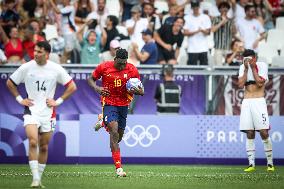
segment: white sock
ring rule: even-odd
[[[272,143],[270,137],[266,138],[268,139],[262,140],[263,141],[264,149],[266,156],[267,160],[267,164],[273,165],[273,161],[272,150]]]
[[[38,170],[40,181],[42,176],[42,175],[46,166],[46,164],[40,164],[39,162],[38,166]]]
[[[254,139],[247,139],[246,142],[246,149],[249,162],[249,165],[255,166],[255,146]]]
[[[33,176],[33,181],[36,180],[40,181],[38,180],[40,180],[38,169],[39,168],[38,165],[38,161],[36,160],[33,160],[29,161],[30,168]]]

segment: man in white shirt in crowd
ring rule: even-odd
[[[252,49],[257,52],[259,42],[265,38],[266,36],[265,30],[264,29],[262,25],[255,17],[256,12],[254,6],[252,5],[246,5],[245,8],[246,17],[243,19],[239,19],[237,23],[237,28],[240,34],[240,37],[241,39],[244,43],[244,47],[247,49]]]
[[[130,37],[131,42],[134,42],[138,44],[139,48],[139,50],[141,50],[145,43],[142,38],[142,31],[148,28],[149,24],[148,19],[146,18],[141,18],[142,10],[140,6],[141,5],[136,5],[132,7],[131,11],[132,17],[126,21],[126,26],[128,33]]]
[[[208,15],[201,13],[200,12],[200,6],[198,1],[194,1],[190,3],[193,10],[193,14],[192,14],[185,16],[184,35],[189,37],[188,38],[188,45],[187,49],[188,55],[188,65],[197,65],[199,60],[200,65],[208,65],[208,43],[207,38],[210,33],[211,27],[211,21]]]
[[[25,107],[24,110],[24,125],[29,143],[29,163],[33,178],[31,187],[42,187],[41,178],[46,165],[48,154],[48,147],[49,141],[55,128],[56,122],[55,108],[64,102],[76,90],[76,86],[71,77],[60,65],[48,60],[49,55],[51,48],[47,41],[41,41],[36,44],[34,51],[34,59],[20,66],[10,77],[7,81],[7,86],[12,95],[15,97],[18,103]],[[63,84],[66,88],[62,96],[54,100],[54,96],[57,83]],[[17,87],[20,83],[24,83],[27,96],[24,100],[18,91]]]

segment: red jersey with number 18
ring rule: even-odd
[[[133,97],[133,94],[128,93],[126,89],[126,84],[129,78],[136,78],[140,79],[140,76],[138,71],[136,67],[130,63],[126,63],[126,65],[125,69],[121,70],[117,70],[114,66],[114,61],[107,61],[98,65],[96,69],[93,71],[92,75],[95,80],[102,78],[102,87],[107,88],[110,92],[110,96],[109,96],[102,98],[103,104],[105,104],[115,106],[128,106],[131,101]]]

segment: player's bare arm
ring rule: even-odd
[[[248,67],[248,63],[246,62],[244,62],[244,73],[242,77],[239,77],[238,84],[239,88],[244,88],[245,84],[247,80]]]
[[[24,106],[29,106],[27,107],[33,106],[33,100],[28,98],[23,99],[19,93],[17,89],[17,86],[9,79],[8,79],[6,84],[9,90],[19,103]]]
[[[50,107],[54,107],[58,106],[63,103],[63,101],[70,97],[77,89],[76,85],[74,81],[72,81],[67,87],[64,92],[63,95],[56,100],[52,99],[48,99],[46,100],[46,104]]]
[[[106,88],[101,87],[96,84],[96,81],[92,76],[88,78],[88,83],[92,88],[94,90],[102,96],[108,96],[110,95],[110,91]]]

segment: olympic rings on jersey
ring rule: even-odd
[[[141,125],[135,125],[135,126],[131,128],[127,126],[126,126],[125,130],[126,132],[124,135],[123,140],[128,147],[133,147],[137,145],[139,142],[140,146],[147,148],[146,147],[152,146],[151,145],[152,143],[160,137],[160,130],[158,126],[154,125],[149,125],[146,129]]]

